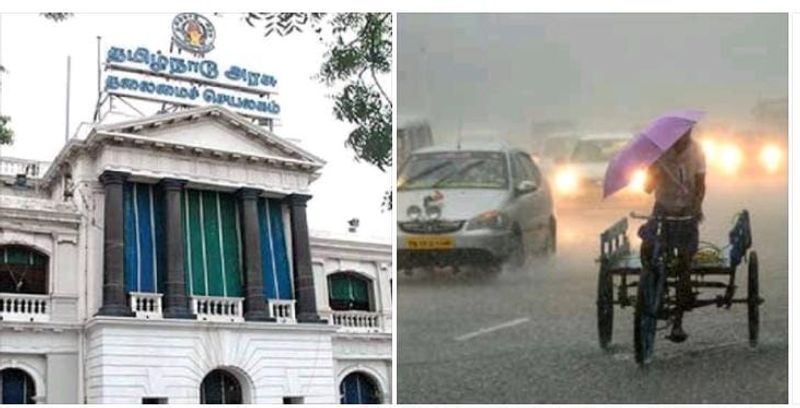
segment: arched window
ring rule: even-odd
[[[345,377],[340,386],[341,403],[346,404],[379,404],[382,402],[379,388],[371,377],[361,372],[353,372]]]
[[[14,368],[8,368],[0,371],[0,405],[11,404],[35,404],[36,391],[33,379],[25,371]]]
[[[0,246],[0,292],[4,293],[47,294],[48,290],[47,280],[48,258],[47,256],[29,247],[18,245],[7,245],[5,246]]]
[[[208,374],[202,382],[200,393],[200,404],[243,404],[241,385],[234,375],[222,369],[215,369]]]
[[[370,291],[371,281],[352,272],[340,272],[329,275],[328,279],[329,295],[329,303],[332,310],[354,310],[371,311],[371,301]]]

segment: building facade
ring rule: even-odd
[[[86,137],[70,140],[51,163],[7,162],[0,188],[0,389],[3,402],[74,403],[284,403],[391,402],[391,245],[309,232],[306,215],[309,187],[325,164],[321,159],[221,107],[202,107],[115,124],[97,124]]]

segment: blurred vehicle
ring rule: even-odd
[[[426,121],[412,121],[400,126],[397,130],[397,154],[399,166],[402,167],[407,159],[413,151],[433,144],[433,138],[431,129],[429,125]]]
[[[558,163],[550,174],[556,195],[560,198],[582,198],[601,199],[603,182],[608,162],[633,138],[631,133],[606,133],[587,135],[578,140],[568,158]],[[647,172],[643,169],[638,171],[633,175],[631,184],[626,191],[621,194],[622,197],[638,196],[645,197],[644,186]]]
[[[506,260],[516,267],[522,266],[532,253],[553,253],[556,248],[556,222],[549,185],[527,152],[495,142],[461,143],[457,146],[436,146],[415,151],[401,169],[398,184],[398,265],[409,272],[413,267],[440,266],[483,266],[496,273]]]
[[[549,174],[555,168],[557,164],[566,161],[572,153],[577,142],[578,138],[573,134],[560,134],[551,136],[545,137],[533,153],[534,159],[544,174]]]
[[[709,174],[739,177],[745,176],[760,177],[777,177],[786,174],[786,162],[787,140],[785,135],[775,135],[758,132],[705,131],[697,133],[697,139],[702,145],[705,154]]]

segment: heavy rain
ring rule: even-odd
[[[788,17],[775,14],[623,14],[400,14],[398,20],[398,315],[398,403],[788,403],[788,191],[787,187]],[[634,330],[634,302],[620,305],[620,276],[614,277],[612,339],[602,348],[599,341],[601,232],[626,217],[631,256],[638,260],[640,220],[630,218],[630,213],[650,214],[654,195],[645,193],[646,172],[630,173],[628,186],[604,200],[602,193],[606,165],[624,146],[664,113],[688,109],[704,112],[690,134],[705,159],[705,196],[699,228],[699,257],[707,257],[725,275],[692,275],[696,297],[710,302],[685,312],[682,325],[689,338],[682,342],[668,340],[670,320],[658,320],[651,362],[637,364]],[[730,269],[733,244],[729,235],[746,209],[753,242],[742,261]],[[525,243],[505,253],[503,230],[514,232],[517,225],[527,225],[536,232],[522,235]],[[757,264],[757,294],[752,295],[752,264]],[[636,297],[637,287],[633,283],[626,294]],[[758,316],[753,340],[753,308]],[[493,165],[508,157],[508,167]]]

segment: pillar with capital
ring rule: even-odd
[[[294,288],[296,303],[296,314],[298,322],[315,323],[327,323],[320,318],[317,309],[315,289],[310,250],[310,240],[306,212],[306,202],[311,199],[311,195],[297,194],[290,194],[285,199],[289,206],[291,222],[293,267],[294,277]]]
[[[104,228],[103,263],[103,287],[102,305],[97,314],[105,316],[134,316],[128,304],[124,287],[124,231],[123,208],[123,190],[124,184],[130,173],[115,171],[106,171],[101,174],[100,179],[105,191],[104,217],[103,222]]]
[[[164,317],[169,318],[193,319],[196,317],[189,308],[189,298],[186,292],[185,276],[184,231],[183,217],[181,215],[181,199],[187,180],[165,178],[159,183],[164,194],[164,229],[166,268],[165,274]]]
[[[263,274],[261,248],[261,238],[259,234],[258,201],[260,190],[248,188],[243,188],[238,191],[238,196],[241,206],[241,228],[243,251],[245,290],[244,319],[252,321],[271,321],[275,319],[269,317],[266,300],[263,291]]]

